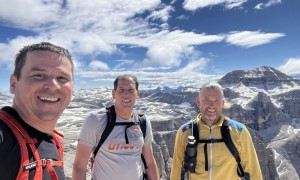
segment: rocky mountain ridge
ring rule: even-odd
[[[300,80],[296,79],[281,72],[274,68],[266,66],[262,66],[262,67],[257,68],[254,70],[236,70],[229,73],[222,77],[218,82],[224,87],[241,83],[248,87],[260,85],[266,90],[282,86],[283,84],[287,84],[289,86],[297,85],[298,87],[300,84]]]

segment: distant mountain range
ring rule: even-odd
[[[233,71],[225,75],[218,81],[224,88],[224,93],[227,103],[224,114],[245,124],[249,127],[259,158],[263,173],[264,179],[270,180],[274,179],[288,179],[299,180],[300,172],[300,80],[287,75],[271,67],[263,66],[250,71],[239,70]],[[136,105],[136,109],[145,113],[147,118],[151,119],[154,135],[154,139],[153,148],[162,179],[168,179],[172,160],[175,137],[177,129],[184,123],[192,118],[199,112],[195,101],[199,87],[179,87],[175,89],[164,87],[151,90],[141,91],[141,96]],[[85,118],[90,112],[103,111],[106,105],[113,103],[110,88],[96,88],[94,89],[82,89],[75,92],[73,100],[59,121],[57,129],[62,131],[66,134],[78,134]],[[0,104],[5,105],[11,104],[11,97],[0,94]]]

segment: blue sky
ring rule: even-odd
[[[67,48],[71,53],[75,62],[75,88],[112,87],[112,82],[117,75],[128,73],[134,74],[139,78],[142,88],[154,88],[158,86],[167,86],[171,87],[184,86],[193,86],[197,87],[204,82],[213,81],[234,70],[250,70],[262,66],[271,66],[291,76],[300,76],[300,21],[299,0],[174,0],[165,1],[153,0],[89,0],[85,1],[79,0],[1,0],[0,12],[0,91],[8,91],[9,77],[13,69],[14,58],[19,49],[26,45],[43,41],[47,41]]]

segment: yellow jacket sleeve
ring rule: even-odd
[[[173,180],[180,180],[182,167],[183,166],[185,146],[187,137],[184,137],[183,130],[182,132],[182,127],[177,131],[174,148],[173,159],[171,170],[170,179]]]
[[[241,145],[241,150],[240,154],[241,158],[241,163],[244,169],[245,175],[246,177],[248,172],[249,175],[251,180],[263,180],[260,166],[259,161],[257,157],[256,151],[253,144],[251,136],[247,128],[244,126],[243,130],[241,133],[240,141]]]

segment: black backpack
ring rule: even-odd
[[[200,143],[205,143],[204,147],[205,161],[205,171],[208,171],[208,159],[207,148],[207,144],[212,143],[219,143],[224,142],[231,153],[234,157],[238,165],[237,169],[237,173],[239,177],[244,177],[245,174],[243,169],[241,165],[241,160],[239,154],[239,153],[232,140],[230,135],[228,123],[230,120],[229,118],[225,117],[224,121],[221,127],[221,129],[222,139],[216,139],[204,140],[199,138],[199,134],[198,123],[195,119],[189,122],[190,124],[188,125],[192,126],[192,134],[195,138],[197,144]],[[192,157],[188,157],[187,153],[185,151],[185,157],[184,159],[182,176],[183,176],[185,172],[195,172],[196,163],[196,156]]]
[[[97,146],[93,152],[93,157],[94,159],[99,150],[102,145],[112,131],[115,125],[121,125],[126,126],[125,131],[125,138],[126,144],[129,144],[126,129],[134,125],[140,125],[141,130],[143,134],[143,138],[145,139],[146,133],[146,119],[144,114],[139,113],[138,116],[139,122],[116,122],[116,114],[114,105],[107,107],[106,108],[107,120],[107,124],[102,134],[99,142]],[[142,153],[141,156],[145,169],[147,169],[147,165],[143,155]],[[147,179],[147,176],[144,172],[144,179]]]

